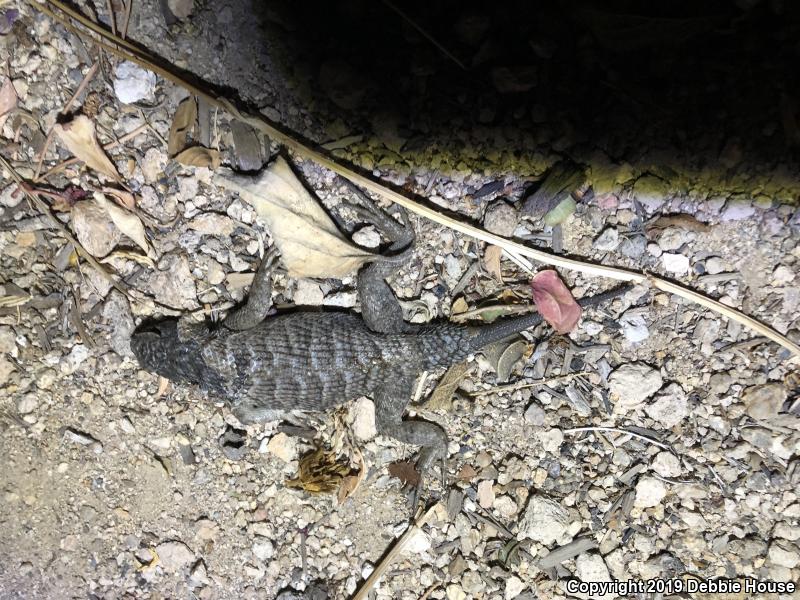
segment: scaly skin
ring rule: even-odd
[[[448,437],[439,425],[420,420],[404,421],[402,417],[420,372],[458,363],[482,347],[542,322],[537,313],[477,328],[448,324],[417,326],[403,322],[400,307],[385,279],[409,257],[413,240],[409,230],[378,209],[363,209],[383,231],[395,239],[392,249],[401,253],[385,257],[361,269],[357,283],[363,315],[343,313],[295,312],[264,319],[271,304],[270,276],[276,253],[270,252],[261,264],[246,304],[213,328],[186,320],[168,321],[135,332],[130,344],[142,367],[174,381],[194,384],[228,401],[238,418],[244,422],[275,419],[292,410],[323,411],[362,395],[374,398],[378,432],[421,447],[418,468],[422,474],[436,458],[445,458]],[[624,293],[625,287],[580,301],[583,306],[596,305]]]

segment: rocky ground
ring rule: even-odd
[[[29,202],[5,167],[0,192],[0,425],[2,429],[0,589],[3,598],[349,598],[409,524],[409,505],[392,465],[412,459],[414,449],[375,435],[372,402],[363,399],[312,420],[313,440],[279,431],[279,423],[242,426],[221,399],[206,397],[196,389],[161,385],[157,377],[139,369],[127,342],[141,318],[192,312],[209,317],[240,302],[271,234],[249,203],[215,183],[215,168],[182,165],[166,145],[183,89],[104,54],[31,8],[3,6],[0,40],[7,117],[0,116],[4,157],[19,176],[41,190],[63,230]],[[471,358],[446,394],[431,373],[413,411],[444,426],[450,438],[446,488],[432,477],[427,491],[443,503],[375,588],[376,598],[563,598],[568,579],[745,578],[786,582],[800,580],[800,410],[796,358],[737,323],[663,293],[639,285],[617,302],[586,313],[576,331],[562,337],[543,327],[508,345]],[[350,145],[344,121],[325,131],[319,112],[312,116],[264,70],[270,114],[389,180],[491,231],[572,256],[664,275],[738,308],[798,341],[799,264],[798,172],[784,165],[749,170],[732,158],[729,173],[707,177],[657,171],[597,153],[575,191],[576,202],[559,207],[531,205],[530,188],[558,159],[549,145],[494,155],[480,132],[403,161],[400,138],[387,144],[385,121]],[[478,322],[531,302],[527,274],[505,258],[498,267],[483,244],[414,216],[419,250],[392,283],[411,321],[446,319],[473,309]],[[101,143],[121,142],[107,151],[119,181],[79,162],[50,170],[73,155],[59,136],[44,141],[75,90],[80,92],[69,110],[88,116]],[[353,278],[295,280],[279,269],[273,291],[274,303],[358,309]],[[364,473],[355,491],[340,504],[335,491],[316,494],[287,485],[316,446],[332,449],[349,473]],[[262,139],[248,155],[228,116],[211,110],[205,142],[227,167],[263,166],[279,148]],[[171,59],[191,44],[191,21],[184,21],[171,51],[160,11],[136,4],[130,32]],[[325,169],[294,156],[298,172],[334,214],[354,192]],[[91,192],[108,186],[131,191],[123,220],[92,198]],[[561,275],[577,297],[613,286],[613,282],[565,271]],[[357,244],[373,248],[381,242],[374,229],[345,223]],[[123,294],[78,252],[69,234],[126,287]],[[238,22],[223,5],[211,17]],[[79,88],[95,62],[99,70]],[[799,598],[799,593],[758,597]]]

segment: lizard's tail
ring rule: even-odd
[[[505,319],[497,323],[475,329],[475,333],[470,340],[470,352],[474,352],[490,344],[540,324],[543,319],[540,313],[535,312],[530,314],[514,318]],[[583,309],[603,304],[620,296],[632,289],[633,284],[627,283],[620,286],[593,296],[581,298],[578,303]]]

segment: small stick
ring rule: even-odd
[[[128,0],[127,5],[126,3],[123,25],[121,33],[121,38],[124,40],[127,36],[128,28],[130,19],[133,0]]]
[[[112,4],[113,0],[106,0],[107,8],[109,14],[109,18],[112,32],[116,37],[116,19]]]
[[[352,598],[352,600],[362,600],[366,599],[368,595],[382,575],[387,571],[389,567],[402,552],[416,533],[421,530],[423,526],[427,524],[433,516],[435,510],[439,503],[435,503],[426,512],[421,515],[397,541],[376,567],[361,587]]]
[[[546,379],[542,379],[531,382],[519,382],[503,386],[499,386],[473,392],[468,395],[475,397],[495,393],[499,393],[507,391],[517,391],[517,390],[548,385],[564,381],[568,381],[575,378],[590,373],[586,371],[582,371],[554,377]]]
[[[610,427],[598,426],[596,427],[581,427],[562,430],[562,433],[567,434],[572,434],[584,432],[615,432],[628,435],[665,449],[670,450],[669,446],[646,436],[620,428]]]
[[[452,322],[459,323],[463,322],[473,317],[481,316],[482,314],[500,309],[508,310],[504,316],[525,314],[535,312],[535,307],[531,305],[508,305],[502,304],[500,305],[491,305],[452,315],[450,319]]]

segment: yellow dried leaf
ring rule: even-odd
[[[429,399],[425,404],[426,408],[430,410],[449,410],[452,405],[452,398],[458,388],[463,380],[468,370],[468,364],[464,361],[451,366],[442,378],[432,393]]]
[[[114,259],[123,259],[132,260],[140,264],[155,268],[155,263],[153,259],[148,256],[131,251],[117,250],[107,256],[99,261],[104,264],[110,263]]]
[[[360,268],[364,263],[375,259],[376,255],[354,246],[341,233],[315,197],[311,195],[294,173],[286,160],[279,156],[259,177],[246,177],[227,171],[215,175],[214,182],[237,193],[253,205],[261,218],[265,220],[277,244],[290,277],[343,277]]]
[[[143,250],[150,256],[152,252],[152,250],[147,240],[144,227],[138,216],[125,210],[116,204],[109,201],[103,193],[95,192],[93,196],[99,205],[104,208],[120,231],[131,239]]]
[[[201,146],[192,146],[180,152],[174,157],[176,161],[186,166],[205,167],[216,169],[221,164],[221,157],[219,151]]]
[[[461,314],[467,311],[469,307],[467,301],[462,297],[458,297],[453,303],[451,307],[451,315]]]
[[[363,456],[357,449],[359,464],[359,471],[357,475],[347,475],[342,480],[337,495],[337,500],[340,505],[348,498],[354,494],[366,476],[367,470]]]
[[[136,204],[135,197],[131,192],[110,187],[103,187],[102,190],[105,193],[114,197],[128,210],[134,210]]]
[[[181,102],[176,111],[170,129],[168,139],[168,150],[169,156],[175,156],[179,152],[186,147],[187,139],[188,135],[194,127],[197,117],[197,106],[195,98],[191,96]]]
[[[119,181],[120,177],[114,164],[105,153],[96,137],[95,125],[86,115],[79,115],[66,123],[59,123],[54,126],[54,131],[60,140],[75,157],[84,162],[92,169],[112,179]]]

